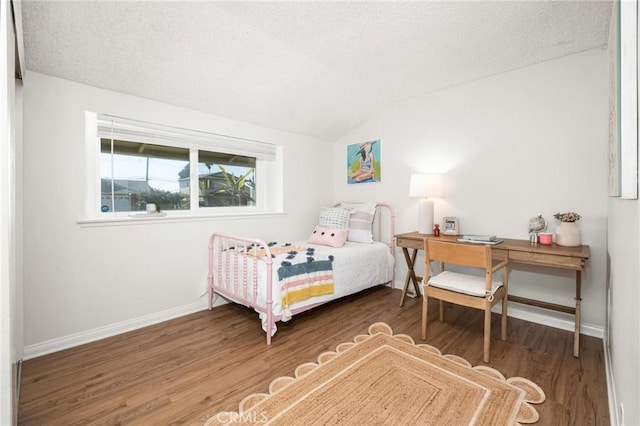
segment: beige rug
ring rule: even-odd
[[[324,352],[318,358],[318,362],[302,364],[295,371],[295,377],[279,377],[269,385],[269,394],[251,394],[241,401],[238,412],[221,412],[209,419],[205,425],[229,424],[320,425],[330,424],[351,425],[512,425],[537,422],[539,417],[533,405],[545,401],[545,394],[537,385],[526,379],[516,377],[507,379],[497,370],[482,365],[473,367],[465,360],[453,355],[442,355],[438,349],[424,344],[417,344],[407,335],[393,335],[391,328],[385,323],[375,323],[369,327],[368,335],[358,335],[353,342],[340,344],[334,352]]]

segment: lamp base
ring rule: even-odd
[[[434,200],[422,199],[419,204],[419,211],[418,232],[421,234],[433,234],[434,218]]]

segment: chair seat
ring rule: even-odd
[[[486,282],[484,277],[470,275],[448,271],[444,271],[439,274],[429,279],[427,285],[474,296],[480,297],[484,297],[486,293]],[[502,281],[493,281],[492,284],[491,294],[495,293],[498,288],[502,286]]]

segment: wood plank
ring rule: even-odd
[[[396,244],[399,247],[403,247],[422,250],[424,248],[424,244],[422,240],[417,239],[413,238],[408,238],[398,237]]]
[[[24,362],[19,417],[19,425],[120,424],[200,424],[219,411],[236,410],[241,399],[249,393],[266,392],[271,381],[279,376],[292,375],[296,366],[316,359],[319,354],[364,333],[371,323],[383,320],[397,333],[406,333],[419,342],[422,298],[406,299],[404,308],[398,306],[399,291],[384,287],[379,287],[299,315],[287,323],[281,323],[271,346],[267,346],[256,313],[238,305],[226,305],[67,350]],[[547,394],[547,402],[536,407],[541,417],[540,424],[609,424],[603,349],[602,340],[582,335],[580,359],[572,357],[573,333],[509,318],[508,341],[500,341],[500,320],[494,315],[491,345],[491,365],[507,376],[524,376],[538,383]],[[464,358],[474,365],[482,364],[483,316],[479,310],[447,305],[443,322],[438,321],[438,305],[436,299],[429,305],[429,333],[427,343]]]
[[[528,264],[562,268],[576,270],[581,270],[585,268],[584,259],[579,257],[559,256],[555,254],[548,254],[519,251],[509,250],[509,260],[513,262],[518,262]]]
[[[576,314],[576,308],[568,306],[556,304],[548,302],[540,301],[523,297],[513,295],[509,295],[508,299],[510,302],[514,302],[538,307],[553,310],[567,313],[572,314]]]

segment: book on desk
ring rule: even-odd
[[[457,239],[457,241],[462,242],[481,244],[488,244],[492,245],[497,244],[503,242],[503,240],[496,237],[498,236],[492,235],[467,234]]]

